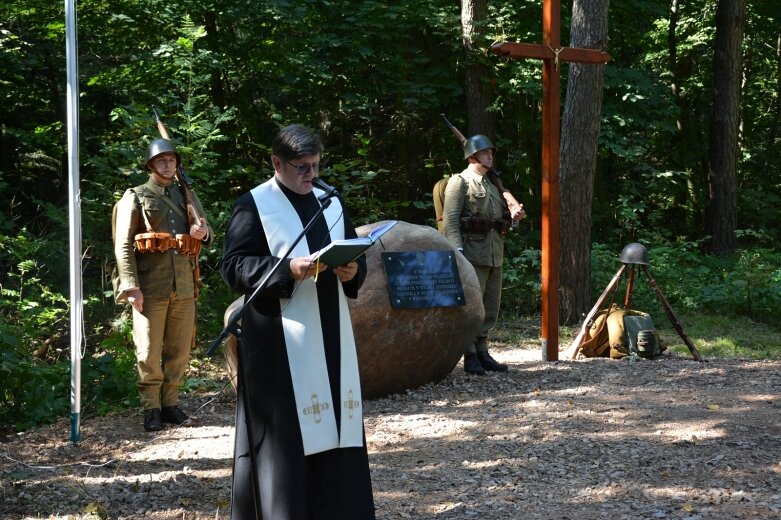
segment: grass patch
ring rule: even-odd
[[[775,359],[781,359],[781,329],[743,317],[735,317],[703,313],[690,312],[684,315],[676,315],[684,331],[704,358]],[[491,333],[490,342],[533,348],[540,348],[541,316],[512,316],[504,315]],[[652,316],[663,343],[670,351],[686,356],[691,356],[689,350],[665,314],[661,311]],[[559,328],[559,348],[567,348],[580,330],[580,325],[573,327],[563,326]]]
[[[759,323],[748,318],[698,313],[689,313],[678,318],[685,332],[703,357],[708,358],[773,359],[781,359],[781,329],[767,324]],[[661,337],[670,350],[688,355],[688,349],[665,315],[653,318]]]

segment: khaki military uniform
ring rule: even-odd
[[[485,313],[484,321],[480,332],[474,342],[467,347],[466,353],[488,352],[488,334],[498,319],[501,297],[504,244],[500,232],[494,228],[486,230],[469,230],[469,225],[462,223],[462,219],[476,218],[485,221],[500,222],[505,216],[505,203],[498,190],[485,175],[467,169],[449,180],[445,192],[443,213],[444,235],[454,247],[459,248],[475,269],[480,285]]]
[[[136,252],[134,245],[135,234],[148,232],[147,222],[155,233],[186,234],[190,232],[183,195],[177,183],[165,188],[150,177],[146,184],[127,190],[117,205],[115,229],[115,254],[120,281],[118,289],[120,293],[140,287],[144,297],[143,312],[133,311],[133,333],[139,378],[137,386],[144,410],[178,405],[178,392],[189,362],[189,354],[193,341],[195,322],[195,288],[194,273],[197,259],[172,249],[162,252]],[[205,215],[201,204],[194,195],[193,203],[201,215]],[[207,242],[213,240],[213,230],[209,226]]]

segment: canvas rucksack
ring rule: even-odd
[[[111,274],[111,279],[114,299],[116,304],[122,305],[128,303],[126,294],[123,292],[118,294],[118,290],[120,283],[120,278],[115,258],[109,263]],[[111,227],[112,246],[115,244],[116,236],[116,220],[119,201],[116,201],[112,208]],[[136,194],[136,202],[141,208],[144,195],[143,186],[141,186],[129,189]]]
[[[119,293],[118,290],[120,283],[120,278],[115,257],[110,263],[111,271],[111,280],[114,299],[115,303],[119,305],[128,303],[125,292]],[[113,206],[112,211],[111,226],[112,244],[115,244],[116,230],[116,220],[118,201]]]
[[[433,187],[432,192],[436,221],[439,232],[444,234],[444,224],[443,215],[445,192],[446,187],[450,177],[446,177],[437,181]]]
[[[659,337],[650,315],[640,311],[620,308],[614,303],[609,309],[600,310],[595,317],[592,325],[587,330],[579,352],[586,357],[607,357],[618,359],[631,355],[647,358],[656,358],[667,348],[660,345]]]

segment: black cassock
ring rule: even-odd
[[[375,515],[365,437],[363,446],[337,449],[305,456],[300,431],[280,314],[280,298],[296,297],[293,293],[293,281],[289,274],[289,260],[285,260],[242,318],[245,349],[243,359],[247,380],[238,383],[247,385],[250,404],[244,402],[241,389],[238,394],[231,506],[231,519],[248,520],[255,518],[252,495],[251,469],[244,417],[249,416],[256,450],[261,518],[268,520],[359,520],[374,519]],[[225,239],[221,276],[231,288],[248,296],[279,259],[272,257],[253,197],[248,192],[236,201]],[[333,402],[339,402],[340,352],[339,328],[338,279],[330,269],[320,273],[316,284],[327,366]],[[290,201],[304,227],[320,208],[315,194],[299,195],[279,185]],[[308,232],[306,237],[311,253],[330,243],[327,223],[322,215]],[[345,295],[354,299],[366,276],[366,262],[363,256],[357,260],[359,268],[354,279],[342,285]],[[357,236],[346,211],[338,225],[345,225],[345,239]],[[340,406],[335,410],[337,429],[340,423]]]

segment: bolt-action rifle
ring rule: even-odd
[[[202,216],[199,213],[193,202],[194,198],[193,195],[191,182],[180,160],[177,168],[176,177],[181,189],[188,215],[189,225],[200,225]],[[160,118],[156,108],[152,106],[155,122],[161,137],[167,140],[171,140],[170,135],[165,125]]]
[[[191,225],[200,226],[203,217],[198,211],[194,203],[194,195],[192,191],[190,180],[180,160],[177,166],[177,171],[175,175],[180,186],[188,216],[188,223]],[[200,241],[197,241],[193,256],[195,261],[195,265],[193,273],[194,291],[194,296],[197,301],[199,295],[200,275],[200,267],[199,263]],[[160,118],[156,108],[152,106],[155,122],[161,137],[170,141],[170,135],[165,125]],[[195,343],[195,326],[193,332],[193,347]],[[187,235],[187,238],[193,239]]]

